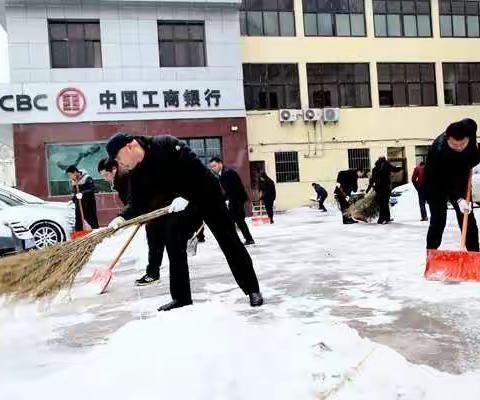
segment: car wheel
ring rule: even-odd
[[[60,228],[54,224],[47,222],[41,222],[32,226],[30,229],[34,238],[37,248],[40,249],[50,246],[63,241],[63,237],[62,232]]]

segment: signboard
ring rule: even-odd
[[[245,117],[242,82],[223,82],[209,81],[200,83],[195,81],[189,82],[166,82],[90,83],[78,83],[22,84],[0,85],[0,123],[40,123],[131,120],[180,119],[202,118]]]

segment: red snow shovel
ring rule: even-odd
[[[138,224],[125,243],[109,267],[105,269],[95,269],[94,273],[90,280],[88,284],[91,288],[92,292],[99,294],[103,294],[112,278],[112,272],[115,267],[129,245],[142,225]]]
[[[71,236],[72,240],[78,239],[85,236],[89,233],[91,232],[91,227],[85,221],[82,203],[81,199],[77,199],[81,218],[82,226],[82,230],[80,231],[76,231],[72,232]],[[76,183],[75,186],[77,194],[80,193],[79,187]]]
[[[255,225],[261,225],[270,223],[270,220],[268,216],[264,214],[263,215],[262,201],[260,201],[260,215],[254,216],[252,216],[251,220],[254,226]]]
[[[428,250],[426,268],[424,275],[426,279],[432,280],[453,281],[480,281],[480,252],[468,252],[465,247],[468,222],[468,213],[464,213],[460,246],[460,251]],[[471,172],[468,182],[466,201],[470,203],[471,195]]]

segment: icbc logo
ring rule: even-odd
[[[75,117],[83,113],[86,107],[86,99],[84,95],[80,90],[73,88],[66,88],[61,91],[58,95],[56,100],[58,110],[64,115],[70,117]]]

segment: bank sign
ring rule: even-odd
[[[238,117],[245,116],[245,110],[241,82],[222,82],[211,81],[207,82],[183,82],[176,84],[161,82],[154,83],[148,82],[107,83],[27,84],[0,85],[0,123],[43,123],[97,121],[172,119]]]

